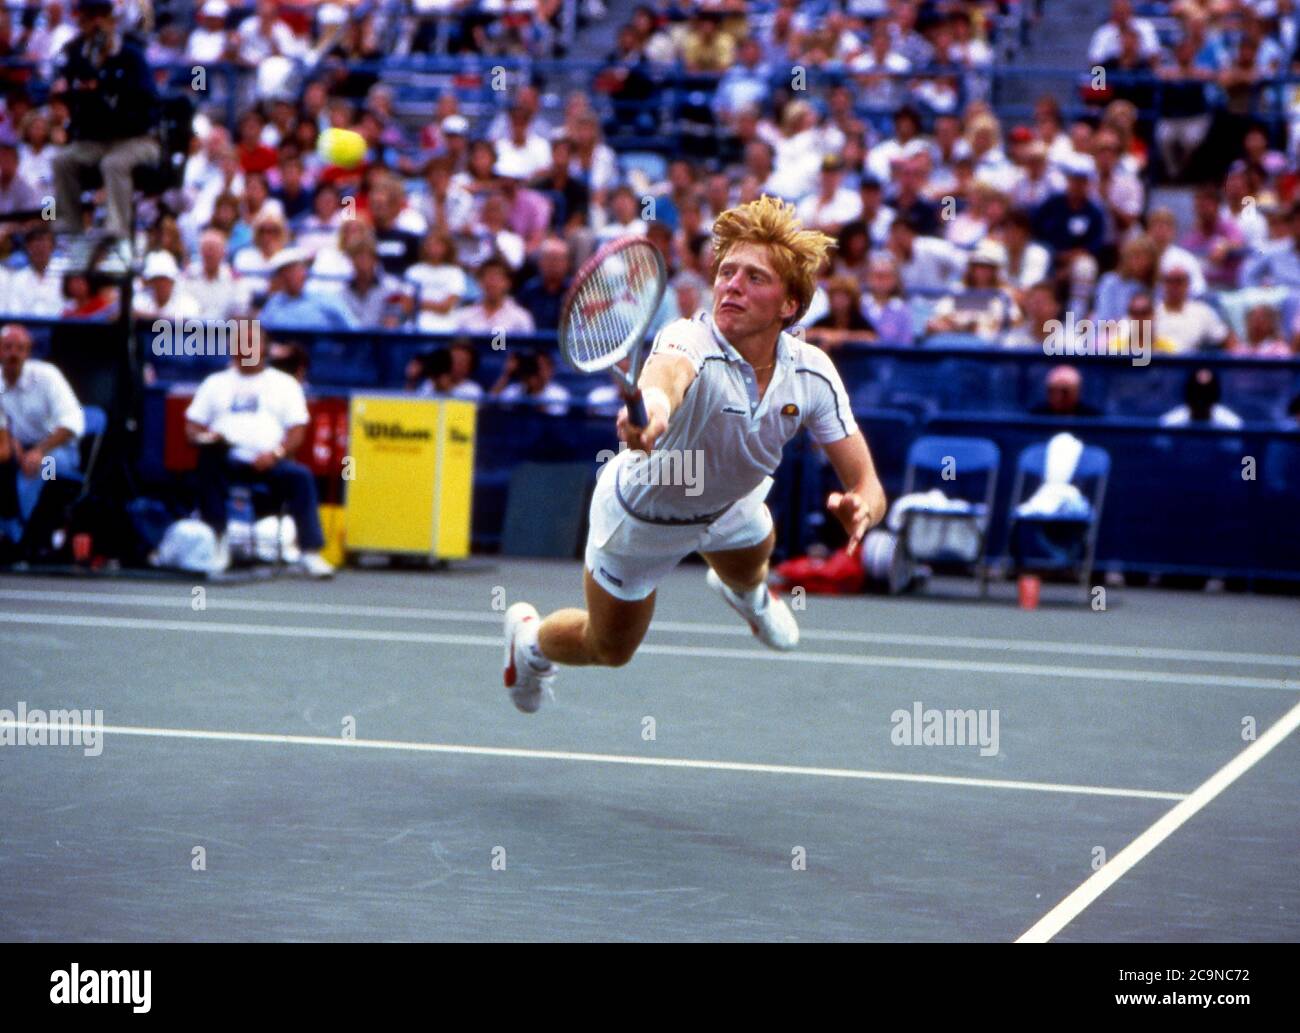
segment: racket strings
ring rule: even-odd
[[[626,249],[600,265],[580,287],[571,311],[568,331],[569,347],[573,360],[581,365],[595,363],[627,347],[642,325],[648,308],[654,304],[658,286],[658,269],[655,255],[646,246]]]

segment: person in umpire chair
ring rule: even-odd
[[[65,101],[69,109],[68,144],[52,159],[56,196],[55,227],[61,234],[82,232],[81,171],[96,166],[102,175],[107,197],[106,233],[111,237],[129,243],[131,236],[132,169],[160,161],[160,143],[153,134],[159,120],[159,100],[151,70],[137,41],[119,32],[111,0],[78,0],[76,10],[80,32],[61,51],[51,94]]]

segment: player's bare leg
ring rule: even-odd
[[[642,600],[631,602],[616,598],[600,586],[584,567],[584,587],[587,609],[568,608],[554,612],[542,622],[538,637],[540,649],[549,660],[566,665],[588,665],[621,666],[630,660],[646,634],[654,613],[655,593]]]
[[[710,568],[707,578],[709,586],[748,622],[754,634],[768,647],[780,651],[792,650],[797,646],[799,639],[798,625],[785,602],[770,591],[766,583],[769,559],[775,543],[774,529],[763,542],[751,547],[701,554]]]

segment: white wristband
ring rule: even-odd
[[[652,405],[661,405],[665,421],[671,416],[671,403],[666,393],[660,388],[651,386],[641,389],[642,399],[648,416]]]

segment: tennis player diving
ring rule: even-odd
[[[720,214],[713,227],[713,312],[671,322],[658,333],[636,383],[645,412],[644,427],[635,427],[625,406],[618,416],[618,434],[630,447],[602,466],[591,503],[584,575],[585,609],[561,609],[542,619],[530,603],[515,603],[505,613],[505,683],[518,710],[534,713],[551,690],[558,665],[622,666],[632,658],[651,624],[658,582],[691,552],[699,552],[708,565],[707,582],[770,649],[795,649],[800,633],[792,611],[765,583],[776,534],[765,500],[786,443],[804,426],[826,453],[845,490],[831,494],[826,505],[847,531],[850,551],[856,551],[867,531],[885,516],[886,500],[865,440],[856,425],[842,381],[826,353],[787,332],[808,308],[832,237],[800,227],[793,206],[766,196]],[[698,474],[689,479],[660,476],[652,467],[665,456],[693,452]]]

